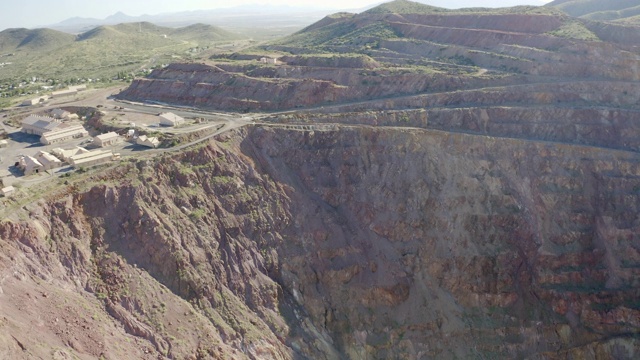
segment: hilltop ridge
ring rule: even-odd
[[[0,32],[0,54],[13,54],[12,65],[0,69],[0,80],[20,78],[69,78],[88,77],[99,78],[106,77],[110,78],[123,71],[131,71],[144,67],[158,66],[158,59],[162,58],[165,64],[175,57],[180,58],[188,58],[187,50],[194,48],[207,48],[216,44],[246,39],[247,38],[212,25],[196,24],[179,28],[164,27],[145,22],[98,26],[78,35],[74,35],[50,29],[8,29]]]
[[[592,20],[605,21],[628,22],[637,23],[637,18],[640,14],[640,5],[637,1],[631,0],[610,0],[606,1],[594,0],[556,0],[544,5],[547,7],[553,7],[561,10],[572,16]]]
[[[441,12],[447,12],[451,10],[443,8],[427,5],[425,4],[407,0],[395,0],[393,1],[385,2],[362,13],[365,14],[429,14]]]
[[[33,29],[20,28],[16,29],[6,29],[0,33],[0,53],[5,53],[17,50],[37,50],[48,51],[72,44],[76,37],[73,35],[58,31],[49,29]]]

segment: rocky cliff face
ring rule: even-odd
[[[636,153],[430,131],[347,127],[326,131],[253,127],[181,154],[126,163],[106,173],[73,178],[65,189],[17,211],[0,225],[0,289],[2,356],[10,358],[163,358],[340,359],[389,358],[406,359],[467,357],[632,359],[640,354],[639,218],[640,158]],[[28,336],[36,328],[39,337]]]

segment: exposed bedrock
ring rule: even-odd
[[[126,163],[111,171],[70,185],[69,191],[28,206],[28,212],[0,225],[3,308],[23,308],[28,312],[4,312],[2,323],[33,356],[47,356],[56,344],[72,355],[117,358],[134,349],[140,358],[182,358],[188,356],[269,359],[311,358],[316,359],[496,357],[519,358],[636,358],[640,352],[640,247],[640,156],[631,152],[418,130],[341,127],[333,131],[292,131],[269,127],[251,127],[181,154]],[[66,338],[58,329],[63,311],[46,305],[71,291],[80,300],[65,304],[86,321],[88,338]],[[0,335],[9,355],[22,354],[21,347],[7,335]],[[25,335],[37,325],[47,345]],[[38,299],[15,296],[26,287]],[[91,344],[103,343],[97,352]]]

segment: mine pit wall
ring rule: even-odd
[[[343,69],[284,66],[276,70],[259,68],[252,70],[246,70],[248,74],[225,72],[217,68],[187,64],[173,64],[163,69],[155,70],[148,78],[136,79],[129,88],[118,94],[118,98],[134,101],[152,101],[210,109],[238,111],[274,111],[333,104],[343,102],[410,95],[423,92],[449,91],[461,88],[476,88],[491,85],[507,85],[519,80],[508,76],[500,79],[478,78],[464,75],[422,74],[412,74],[408,72],[391,72],[384,70],[376,71],[348,68]],[[234,65],[226,66],[220,65],[233,71]],[[251,77],[252,74],[267,77]]]
[[[26,276],[39,275],[103,299],[105,316],[156,353],[176,358],[199,350],[211,356],[282,359],[297,358],[442,358],[478,356],[556,358],[596,353],[603,359],[618,354],[630,359],[640,355],[639,329],[640,229],[640,155],[576,146],[547,144],[415,130],[351,128],[316,131],[287,130],[257,126],[181,154],[135,162],[87,181],[71,195],[32,205],[28,221],[3,222],[0,231],[3,246],[30,253]],[[179,318],[165,318],[176,312]]]
[[[556,29],[562,25],[563,19],[559,16],[538,15],[526,14],[510,14],[502,15],[498,14],[442,15],[403,14],[403,18],[411,23],[422,24],[428,24],[432,26],[439,26],[455,28],[480,29],[509,32],[517,31],[521,33],[542,34]]]
[[[422,41],[388,40],[380,41],[379,45],[380,49],[392,51],[387,56],[401,59],[412,58],[416,61],[425,58],[438,59],[442,61],[459,62],[463,65],[470,65],[489,69],[541,76],[551,76],[563,78],[588,78],[629,81],[639,79],[640,63],[634,54],[638,50],[630,51],[621,50],[616,46],[604,43],[566,43],[562,42],[524,46],[520,44],[500,43],[494,44],[490,47],[470,47],[464,44],[452,43],[442,43],[432,39]]]
[[[638,332],[638,308],[633,299],[638,295],[638,265],[637,233],[639,156],[622,153],[609,165],[610,154],[587,148],[526,143],[515,140],[480,140],[469,136],[412,131],[371,129],[334,132],[284,132],[256,128],[250,137],[269,171],[296,189],[292,199],[292,223],[307,229],[286,239],[288,252],[281,272],[317,324],[324,324],[350,358],[360,358],[364,352],[377,357],[415,358],[420,352],[431,357],[471,356],[474,350],[488,355],[531,356],[549,351],[546,355],[576,346],[572,353],[623,346],[638,352],[638,340],[624,334]],[[621,325],[619,339],[601,342],[588,328],[611,329]],[[604,292],[619,300],[616,310],[601,311]],[[612,327],[597,322],[615,313],[625,319]]]
[[[419,128],[530,140],[577,144],[640,152],[640,111],[623,109],[587,108],[580,109],[542,106],[525,107],[517,106],[434,108],[407,110],[372,111],[326,114],[299,112],[295,114],[274,116],[264,119],[268,122],[281,123],[316,124],[331,123],[339,124]]]
[[[511,106],[558,106],[582,108],[594,107],[639,109],[638,104],[640,100],[640,85],[636,82],[581,81],[575,82],[561,82],[554,82],[503,86],[499,85],[485,88],[436,93],[428,93],[396,98],[381,99],[364,103],[337,105],[324,110],[335,113],[357,111],[394,110],[409,108],[456,107]]]

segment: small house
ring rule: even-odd
[[[278,62],[277,58],[263,57],[259,60],[263,63],[266,64],[272,64],[277,65],[278,63]]]
[[[12,186],[7,186],[9,187],[2,188],[0,191],[4,197],[7,197],[11,195],[15,192],[15,188]]]
[[[0,140],[0,148],[4,148],[8,147],[8,141],[6,140]]]
[[[51,114],[53,118],[58,119],[67,119],[70,117],[71,113],[68,111],[63,110],[58,108],[51,111]]]
[[[49,170],[58,168],[62,166],[62,161],[56,157],[49,153],[44,151],[39,151],[36,155],[35,159],[42,164],[43,168],[43,170]]]
[[[156,148],[159,144],[160,142],[158,138],[156,137],[148,137],[145,135],[140,135],[136,140],[136,144],[152,148]]]
[[[37,105],[44,102],[48,100],[50,98],[47,96],[43,96],[35,98],[26,100],[22,103],[22,106],[30,106]]]
[[[25,176],[27,176],[44,171],[44,167],[38,160],[33,157],[29,156],[22,156],[19,160],[18,164],[18,168],[23,172]]]

